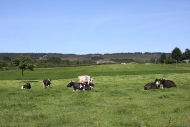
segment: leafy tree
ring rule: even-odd
[[[185,53],[185,59],[190,59],[190,50],[188,48],[186,49],[184,55]]]
[[[13,61],[14,66],[16,66],[20,69],[22,70],[22,82],[24,78],[24,71],[27,69],[32,70],[32,72],[34,67],[33,62],[30,57],[22,55],[20,56],[19,56],[15,59]]]
[[[3,59],[5,61],[11,61],[10,57],[4,56]]]
[[[0,60],[0,66],[1,70],[2,68],[7,66],[7,62],[2,60]]]
[[[166,59],[166,63],[169,64],[176,63],[176,61],[170,56]]]
[[[181,59],[182,54],[180,49],[177,47],[174,49],[173,50],[171,56],[171,57],[179,62]]]
[[[47,61],[49,62],[56,63],[61,63],[61,58],[57,57],[51,57],[50,58],[49,57]]]
[[[160,60],[161,64],[162,62],[163,64],[166,59],[167,58],[165,53],[164,52],[161,56]]]

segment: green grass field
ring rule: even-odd
[[[24,71],[24,81],[22,83],[21,70],[0,71],[0,126],[3,127],[90,127],[152,127],[190,127],[190,64],[178,64],[177,69],[175,64],[171,65],[152,64],[148,65],[142,64],[128,64],[124,65],[116,64],[111,65],[105,65],[59,68],[38,68],[33,71]],[[71,88],[66,87],[70,80],[77,81],[78,75],[91,75],[94,79],[95,88],[90,91],[79,91],[73,92]],[[163,78],[173,80],[177,85],[177,87],[168,89],[144,90],[144,85],[155,80],[155,78]],[[49,77],[52,81],[51,88],[44,89],[42,85],[42,80]],[[33,88],[29,90],[21,90],[20,87],[26,83],[24,82],[30,82]]]

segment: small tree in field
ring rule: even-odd
[[[13,61],[14,66],[16,66],[20,69],[22,70],[22,82],[24,79],[24,70],[28,69],[33,71],[34,66],[32,60],[31,61],[30,57],[21,55],[21,56],[18,57],[14,60]]]
[[[172,58],[178,61],[178,63],[181,59],[181,55],[182,55],[181,51],[177,46],[174,50],[173,48],[172,55],[171,53]]]
[[[160,59],[161,63],[165,63],[164,62],[166,59],[167,58],[165,53],[162,54]]]

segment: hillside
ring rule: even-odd
[[[52,57],[58,57],[62,59],[63,60],[80,60],[78,61],[87,60],[105,60],[118,59],[116,60],[125,59],[130,59],[136,61],[150,61],[152,59],[160,59],[160,57],[162,53],[158,52],[159,53],[148,53],[150,52],[142,53],[139,52],[135,53],[121,53],[103,54],[83,54],[85,55],[70,54],[52,53],[0,53],[0,58],[1,60],[8,59],[13,59],[21,55],[24,55],[29,56],[34,60],[43,60]],[[170,53],[167,53],[165,54],[170,55]]]

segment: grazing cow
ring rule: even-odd
[[[163,88],[167,88],[176,87],[176,85],[173,81],[169,80],[166,80],[162,78],[161,77],[160,82],[162,85],[163,83]]]
[[[85,76],[78,76],[79,83],[88,84],[93,82],[93,78],[87,75],[83,75]]]
[[[44,79],[43,82],[43,86],[44,88],[49,87],[50,87],[51,82],[50,79]]]
[[[31,87],[30,83],[27,83],[20,88],[22,89],[31,89]]]
[[[152,82],[148,83],[144,86],[144,90],[155,89],[159,89],[160,87],[159,80],[157,79],[156,78],[155,82]]]
[[[83,88],[84,85],[83,84],[74,82],[71,80],[67,86],[68,87],[73,87],[73,91],[82,90],[83,90],[84,86]]]

